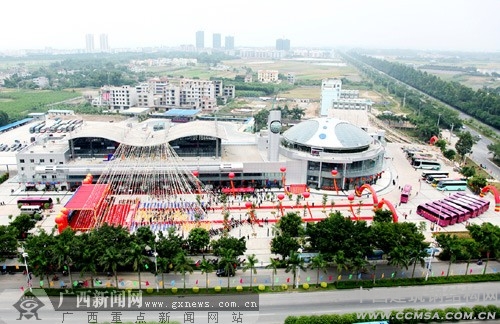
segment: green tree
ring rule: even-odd
[[[77,251],[77,255],[74,260],[76,263],[76,268],[80,270],[80,278],[86,273],[90,274],[91,287],[94,288],[94,277],[97,272],[97,262],[99,253],[98,249],[92,248],[98,244],[95,240],[94,230],[89,232],[81,235],[79,240],[76,240],[76,244],[73,248]]]
[[[472,192],[476,193],[474,194],[479,194],[482,188],[484,188],[488,183],[488,182],[484,177],[478,176],[473,176],[467,180],[467,183]]]
[[[446,150],[447,143],[446,140],[442,139],[440,139],[433,144],[440,149],[442,153],[443,152]]]
[[[266,267],[266,269],[271,269],[272,271],[272,285],[271,289],[274,290],[275,276],[277,274],[277,270],[280,264],[280,263],[277,259],[273,258],[270,258],[270,262]]]
[[[271,241],[271,251],[272,253],[281,255],[283,260],[289,256],[290,251],[296,251],[300,246],[299,242],[298,242],[297,238],[291,237],[287,235],[281,234],[277,234]]]
[[[205,249],[206,247],[210,242],[210,237],[209,233],[206,229],[199,227],[195,227],[197,228],[194,228],[189,232],[188,239],[187,239],[191,253],[196,253],[201,251]]]
[[[428,255],[425,249],[412,249],[409,254],[410,261],[410,265],[412,265],[413,263],[412,278],[414,278],[414,274],[416,269],[416,264],[420,264],[421,268],[425,266],[425,259]]]
[[[456,155],[456,151],[452,149],[448,149],[443,152],[444,157],[451,161],[453,161],[455,159]]]
[[[303,271],[307,271],[304,265],[304,261],[301,257],[299,253],[297,251],[291,250],[288,258],[286,261],[286,267],[285,272],[287,273],[292,272],[293,276],[293,285],[296,285],[297,273],[299,269]],[[298,288],[298,285],[297,287],[294,288]]]
[[[175,273],[176,273],[180,272],[183,276],[183,292],[185,292],[186,284],[186,273],[193,273],[193,269],[194,270],[192,266],[193,262],[190,258],[187,257],[186,253],[183,251],[177,254],[174,259],[174,269]]]
[[[375,211],[375,216],[374,214],[373,222],[385,222],[392,223],[393,219],[393,216],[392,211],[379,208],[378,207]]]
[[[201,271],[202,274],[205,274],[206,278],[205,277],[206,287],[206,291],[208,294],[208,274],[214,271],[214,266],[212,263],[205,259],[203,259],[200,264],[199,267]]]
[[[118,267],[124,265],[125,261],[124,256],[119,249],[114,246],[110,246],[104,250],[104,253],[100,254],[97,260],[98,264],[102,267],[104,271],[111,271],[115,279],[115,287],[118,287],[118,280],[117,271]]]
[[[170,271],[170,267],[172,267],[172,264],[168,258],[160,256],[158,256],[157,259],[157,263],[158,271],[161,272],[161,276],[162,288],[163,290],[165,287],[165,280],[164,275],[165,273]]]
[[[470,132],[467,131],[460,134],[459,139],[455,145],[455,148],[458,154],[463,158],[467,154],[471,153],[472,151],[472,147],[475,143],[475,141],[473,137]]]
[[[480,256],[480,247],[478,243],[473,239],[465,239],[461,241],[462,247],[462,255],[466,257],[467,263],[466,269],[465,271],[465,275],[468,275],[469,268],[471,260],[474,258],[479,258]]]
[[[319,284],[319,275],[320,271],[323,271],[326,275],[328,263],[324,258],[324,256],[320,253],[319,253],[311,259],[311,262],[309,266],[312,269],[316,269],[317,271],[317,281],[316,285],[318,288]]]
[[[230,278],[235,272],[235,266],[237,262],[236,257],[237,257],[234,250],[230,249],[222,249],[221,252],[219,264],[219,269],[223,269],[227,274],[227,291],[229,291],[230,287]]]
[[[462,166],[464,167],[460,168],[460,174],[467,178],[473,177],[476,173],[476,171],[475,167],[471,166]]]
[[[500,142],[493,142],[489,144],[488,145],[487,147],[490,153],[493,154],[493,159],[498,160],[500,159]]]
[[[55,236],[55,243],[52,247],[53,251],[53,261],[58,269],[64,268],[63,269],[68,271],[70,283],[73,283],[71,271],[71,268],[73,264],[73,258],[76,256],[77,250],[75,250],[76,241],[80,239],[75,236],[75,232],[69,228],[65,228],[59,235]]]
[[[136,237],[134,237],[132,241],[128,247],[125,252],[125,264],[130,266],[131,264],[133,271],[138,271],[138,277],[139,289],[142,289],[141,276],[141,267],[149,268],[149,264],[151,261],[144,253],[146,249],[140,245],[136,242],[141,240]]]
[[[9,122],[9,118],[8,114],[4,111],[0,111],[0,126],[3,126],[8,124]]]
[[[333,257],[333,261],[336,266],[337,269],[337,273],[340,277],[342,274],[342,270],[348,270],[350,265],[350,260],[347,259],[343,251],[337,251]]]
[[[49,234],[42,229],[37,235],[29,236],[24,243],[22,247],[24,252],[28,254],[27,261],[30,271],[37,277],[41,278],[46,277],[48,286],[49,280],[49,276],[55,272],[55,266],[53,262],[54,258],[54,255],[52,247],[56,244],[55,238],[53,234]],[[24,262],[22,258],[20,262]]]
[[[247,259],[245,263],[244,262],[243,271],[245,272],[248,270],[250,270],[250,291],[252,291],[253,281],[253,274],[257,274],[256,266],[259,261],[256,257],[255,254],[250,254],[252,255],[247,255]]]
[[[245,237],[237,238],[228,236],[227,238],[223,236],[219,239],[211,242],[212,249],[215,256],[220,256],[223,249],[232,249],[236,256],[243,255],[246,251],[246,241]]]
[[[278,220],[277,226],[281,231],[282,234],[292,237],[299,237],[304,234],[303,221],[302,217],[298,213],[290,212],[285,215]]]
[[[18,247],[17,235],[18,237],[17,230],[14,228],[9,226],[1,225],[0,228],[0,261],[5,261],[7,257],[18,256],[17,246]]]
[[[410,251],[408,248],[401,246],[395,246],[388,254],[389,260],[388,264],[390,265],[394,265],[396,268],[395,273],[397,273],[397,269],[400,268],[405,268],[407,271],[411,261],[410,256]]]
[[[475,224],[469,225],[467,228],[469,231],[472,238],[480,245],[482,252],[486,252],[486,260],[484,269],[483,273],[485,273],[488,264],[489,258],[493,256],[498,258],[500,249],[500,227],[487,222],[480,225]]]
[[[27,215],[24,214],[17,216],[14,220],[10,222],[9,226],[15,229],[17,234],[18,239],[24,239],[27,235],[27,234],[31,229],[35,228],[36,222],[36,221],[31,215]]]
[[[458,255],[461,253],[462,247],[460,239],[454,233],[453,235],[447,234],[440,234],[436,236],[436,242],[440,245],[443,250],[444,251],[440,252],[450,256],[449,263],[447,273],[447,278],[451,270],[452,263],[456,261]]]

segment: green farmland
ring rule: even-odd
[[[81,96],[81,93],[77,92],[63,91],[37,90],[2,90],[0,93],[0,110],[5,112],[9,115],[10,119],[17,119],[24,118],[27,114],[35,112],[45,112],[51,108],[50,104],[56,103]]]

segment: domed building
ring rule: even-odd
[[[348,190],[365,183],[375,183],[382,174],[385,149],[379,140],[371,136],[361,128],[342,120],[324,117],[304,121],[290,128],[281,135],[280,154],[291,160],[302,160],[307,166],[305,172],[307,176],[306,183],[309,187],[327,190]]]

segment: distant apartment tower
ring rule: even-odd
[[[213,41],[212,39],[213,45],[213,49],[220,49],[221,47],[221,34],[219,33],[214,33],[213,36]]]
[[[107,34],[100,34],[100,51],[103,52],[107,52],[109,51],[109,47],[108,36]]]
[[[225,39],[225,49],[228,50],[233,50],[234,48],[234,37],[232,36],[226,36]]]
[[[338,101],[340,99],[341,87],[341,80],[332,78],[322,79],[321,92],[321,103],[320,116],[328,116],[328,112],[332,107],[334,101]]]
[[[94,35],[92,34],[86,34],[86,52],[90,52],[88,53],[94,52]]]
[[[276,50],[283,51],[289,51],[290,49],[290,40],[288,39],[277,39],[276,42]]]
[[[196,48],[199,49],[203,49],[204,47],[204,31],[197,31],[196,34]]]

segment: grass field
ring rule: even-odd
[[[11,117],[19,116],[23,117],[30,113],[37,112],[44,112],[52,108],[48,104],[60,102],[81,96],[82,94],[77,91],[59,91],[37,90],[19,90],[21,91],[15,90],[4,90],[0,91],[0,110],[6,112]]]

